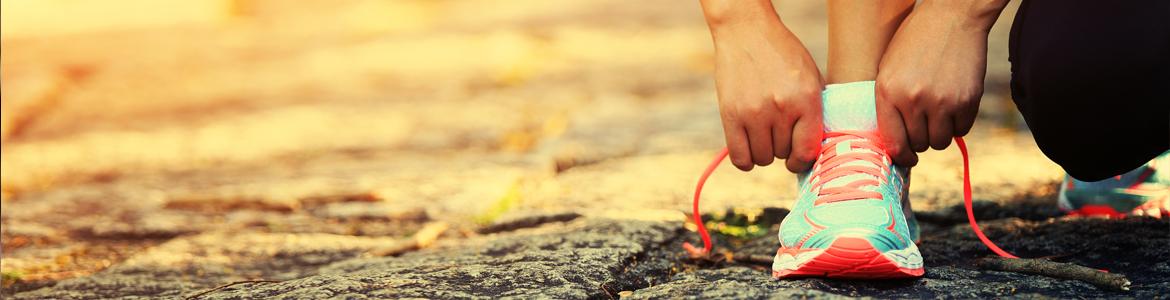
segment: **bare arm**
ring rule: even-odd
[[[795,172],[807,170],[816,158],[822,133],[820,98],[823,82],[814,62],[808,52],[796,37],[783,24],[768,0],[701,0],[702,7],[715,45],[715,75],[720,111],[727,143],[733,164],[745,171],[752,169],[754,165],[766,166],[772,163],[774,158],[786,159],[788,169]]]
[[[911,167],[917,163],[917,153],[932,148],[939,150],[946,148],[954,137],[966,135],[973,125],[982,93],[985,73],[988,33],[1008,0],[925,0],[917,6],[896,33],[880,63],[877,79],[877,109],[879,124],[886,148],[898,164]]]

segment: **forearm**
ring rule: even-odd
[[[822,131],[821,124],[820,97],[823,84],[815,63],[798,38],[785,27],[768,0],[701,0],[702,7],[714,41],[715,84],[729,155],[733,164],[742,170],[750,170],[754,165],[767,166],[777,158],[786,160],[785,165],[794,172],[807,170],[815,159]]]
[[[1009,0],[923,0],[915,9],[914,14],[948,23],[959,28],[987,34],[998,18]]]
[[[721,36],[730,35],[735,32],[740,32],[748,30],[781,29],[787,31],[775,11],[770,0],[700,0],[702,8],[707,23],[714,38],[718,40]]]
[[[923,0],[913,11],[900,27],[885,52],[880,64],[876,90],[879,125],[887,150],[898,164],[912,165],[917,162],[916,153],[932,148],[938,150],[946,148],[954,137],[967,134],[974,122],[983,88],[986,66],[988,33],[1006,4],[1006,0]]]

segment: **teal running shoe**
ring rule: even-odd
[[[1160,155],[1148,163],[1133,170],[1109,179],[1091,182],[1081,181],[1066,175],[1058,196],[1058,207],[1071,215],[1092,216],[1102,216],[1114,218],[1122,218],[1128,215],[1160,217],[1170,217],[1170,150]]]
[[[882,148],[878,137],[874,91],[874,81],[829,85],[823,93],[824,126],[826,131],[821,153],[811,170],[798,175],[800,189],[795,205],[780,225],[779,238],[782,246],[778,250],[773,263],[773,278],[816,277],[871,279],[919,277],[924,273],[922,257],[915,243],[918,237],[918,227],[911,213],[907,196],[909,169],[895,166]]]

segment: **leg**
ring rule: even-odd
[[[773,262],[773,276],[779,278],[805,277],[809,276],[864,279],[920,277],[924,272],[921,255],[914,243],[917,238],[915,224],[905,201],[905,169],[893,166],[876,138],[875,85],[878,64],[891,37],[912,6],[914,1],[884,1],[880,2],[831,0],[829,4],[830,40],[829,83],[822,95],[822,108],[826,137],[812,171],[799,174],[800,192],[792,209],[781,224],[778,237],[781,243]]]
[[[855,0],[828,0],[829,31],[829,58],[827,66],[827,82],[832,83],[840,83],[872,80],[876,78],[878,65],[887,45],[903,20],[911,11],[915,2],[911,0],[881,1]]]
[[[1026,120],[1040,149],[1069,173],[1061,187],[1059,198],[1060,207],[1074,214],[1119,216],[1127,214],[1156,216],[1170,215],[1170,129],[1170,94],[1164,88],[1170,80],[1170,21],[1170,1],[1127,1],[1102,5],[1098,2],[1029,0],[1022,3],[1012,29],[1010,55],[1012,66],[1012,92],[1014,101]]]
[[[1170,1],[1124,1],[1120,2],[1027,0],[1023,2],[1017,14],[1011,33],[1010,59],[1012,63],[1012,94],[1040,149],[1075,178],[1088,181],[1105,179],[1137,168],[1170,148],[1170,91],[1165,89],[1170,80],[1170,20]]]
[[[827,68],[827,82],[833,84],[875,80],[880,61],[890,41],[904,19],[910,14],[915,4],[914,0],[871,1],[867,0],[828,0],[829,31],[829,54]],[[913,220],[911,205],[908,198],[908,193],[904,192],[902,202],[903,209],[908,220]],[[830,103],[831,99],[825,99],[824,109],[829,110],[839,107],[845,110],[853,110],[845,107],[855,103]],[[917,225],[912,228],[912,234],[917,239]],[[908,184],[910,172],[906,169],[905,176]]]

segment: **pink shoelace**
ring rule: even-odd
[[[851,152],[841,153],[824,151],[823,156],[823,163],[809,175],[814,179],[810,190],[819,191],[818,196],[814,203],[818,205],[842,201],[865,199],[883,199],[881,192],[864,190],[861,188],[871,186],[878,186],[884,181],[889,170],[887,164],[879,153],[883,151],[880,147],[871,141],[877,140],[876,134],[860,131],[841,131],[825,133],[827,140],[823,149],[835,149],[838,143],[851,140],[850,147],[859,148],[869,152]],[[870,175],[874,178],[864,178],[851,181],[848,185],[823,188],[824,185],[839,178],[855,174],[865,174]],[[866,161],[877,167],[853,165],[847,166],[842,165],[858,160]]]
[[[813,184],[814,189],[834,179],[853,174],[869,174],[879,178],[886,178],[882,172],[889,172],[879,153],[884,150],[870,141],[860,143],[852,143],[851,146],[869,150],[874,153],[863,153],[855,152],[840,154],[833,153],[826,156],[822,166],[810,176],[817,179]],[[968,153],[964,140],[960,137],[955,137],[955,141],[961,153],[963,161],[963,192],[965,208],[970,226],[982,243],[999,256],[1007,258],[1019,258],[1000,248],[987,238],[978,225],[973,212]],[[683,244],[684,249],[691,253],[706,255],[712,251],[711,238],[702,220],[699,208],[699,200],[704,185],[709,177],[728,155],[728,148],[723,148],[703,172],[696,187],[693,200],[693,218],[705,247],[701,250],[688,243]],[[861,187],[879,185],[880,181],[873,179],[861,179],[841,187],[824,188],[819,193],[816,204],[859,199],[882,199],[879,192],[862,190]],[[870,133],[850,131],[826,133],[828,140],[823,148],[832,148],[841,141],[862,138],[873,141],[878,139]],[[837,167],[845,163],[857,159],[873,162],[884,169],[860,166],[851,166]]]

